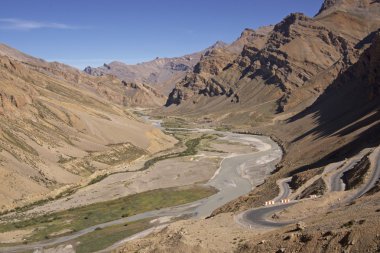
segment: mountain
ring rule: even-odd
[[[308,17],[300,13],[292,13],[266,33],[253,32],[256,38],[245,43],[242,52],[235,57],[231,56],[228,50],[221,50],[217,53],[208,55],[201,60],[197,65],[209,67],[201,69],[195,67],[192,73],[187,74],[182,80],[178,82],[170,94],[166,104],[168,114],[213,115],[226,124],[259,124],[277,113],[285,112],[290,113],[297,112],[309,105],[326,89],[328,83],[336,78],[338,74],[356,62],[363,50],[355,47],[366,36],[380,27],[379,10],[380,3],[373,1],[355,1],[343,0],[341,1],[326,1],[318,15],[313,18]]]
[[[292,116],[264,126],[254,128],[254,130],[272,136],[281,143],[286,152],[281,162],[278,166],[278,172],[272,177],[277,178],[293,176],[297,177],[314,176],[321,169],[330,164],[344,160],[357,154],[365,148],[373,148],[380,145],[379,135],[380,131],[380,63],[380,30],[372,33],[356,45],[364,50],[357,62],[338,74],[337,78],[326,84],[327,88],[311,105]],[[256,189],[249,195],[253,197],[244,196],[219,209],[216,213],[231,211],[247,208],[262,200],[270,195],[275,195],[273,181],[269,181]]]
[[[196,68],[178,83],[169,96],[166,110],[156,112],[185,117],[195,121],[207,121],[212,126],[225,126],[237,131],[270,136],[282,146],[284,153],[283,159],[265,182],[250,192],[214,211],[212,217],[197,221],[192,220],[173,223],[161,231],[127,244],[118,251],[172,252],[179,249],[183,252],[357,252],[369,251],[374,252],[379,250],[379,181],[374,171],[368,172],[369,164],[375,169],[379,164],[375,155],[380,146],[380,1],[368,0],[326,0],[316,17],[311,18],[299,13],[291,14],[261,38],[262,44],[252,41],[245,43],[243,51],[234,58],[226,61],[230,53],[225,49],[205,57],[199,63],[200,71]],[[265,202],[281,195],[277,181],[291,177],[290,185],[293,198],[311,190],[320,197],[293,203],[278,210],[279,205],[265,207],[268,211],[266,216],[256,211],[258,224],[243,228],[240,224],[235,224],[244,210],[261,207]],[[369,192],[354,200],[350,198],[356,191],[330,192],[324,189],[328,183],[323,172],[329,169],[334,173],[345,165],[350,165],[350,159],[362,153],[361,160],[351,166],[352,170],[340,177],[347,181],[347,174],[355,172],[355,180],[364,180],[354,187],[360,189],[373,173],[377,182]],[[289,220],[299,224],[271,227],[266,230],[261,225],[285,222]],[[314,188],[319,184],[325,185],[320,187]]]
[[[95,68],[89,66],[84,69],[84,72],[96,76],[102,76],[108,74],[113,75],[126,82],[141,83],[145,83],[158,90],[163,94],[167,95],[169,91],[173,88],[173,83],[175,83],[185,75],[189,71],[191,71],[194,66],[199,60],[201,56],[201,53],[194,53],[182,57],[168,58],[157,58],[151,61],[137,64],[135,65],[130,65],[120,62],[115,61],[108,64],[104,64],[103,66]]]
[[[358,17],[361,17],[370,15],[372,19],[376,19],[380,18],[375,14],[380,10],[377,4],[380,1],[377,0],[328,0],[323,3],[321,8],[317,15],[318,16],[330,15],[335,12],[345,12],[349,13],[354,14]]]
[[[36,58],[23,53],[4,44],[0,44],[0,55],[5,55],[15,60],[23,62],[28,64],[35,68],[38,67],[39,71],[50,72],[64,76],[67,79],[74,83],[75,86],[80,87],[105,98],[110,101],[118,104],[127,106],[150,107],[158,107],[165,104],[166,97],[159,92],[153,87],[149,87],[141,83],[127,83],[111,75],[104,75],[95,77],[86,75],[84,75],[74,68],[57,62],[49,63],[41,59]],[[87,82],[82,81],[83,77]]]
[[[70,185],[86,184],[96,175],[102,174],[120,164],[127,164],[142,156],[159,151],[171,145],[176,141],[138,119],[125,108],[123,102],[126,97],[119,91],[136,92],[129,90],[148,89],[141,85],[132,86],[112,77],[92,77],[71,67],[58,63],[49,63],[22,53],[5,45],[0,45],[0,179],[2,183],[0,187],[0,205],[2,210],[12,206],[22,205],[46,196],[52,197]]]
[[[258,46],[256,40],[246,43],[242,52],[233,60],[223,63],[224,67],[212,66],[218,69],[216,73],[194,71],[177,84],[170,95],[163,113],[170,115],[179,115],[201,121],[207,119],[214,126],[225,126],[237,130],[270,135],[281,143],[286,153],[274,178],[292,176],[298,173],[316,170],[330,163],[351,156],[366,146],[376,146],[379,132],[378,119],[378,61],[378,35],[380,11],[380,1],[353,1],[349,0],[333,1],[326,0],[318,14],[312,19],[300,13],[290,14],[261,39],[264,43]],[[229,211],[249,206],[256,199],[245,196],[218,210]],[[250,195],[264,197],[274,193],[273,180]],[[223,51],[217,56],[213,56],[208,62],[223,62],[223,56],[229,53]]]
[[[97,76],[112,75],[126,82],[139,83],[151,86],[152,87],[164,95],[168,95],[173,88],[175,84],[185,77],[188,73],[193,71],[194,67],[198,69],[194,71],[200,71],[200,68],[207,68],[207,66],[202,66],[197,63],[202,59],[208,58],[209,55],[217,54],[218,51],[225,51],[231,54],[225,57],[224,61],[228,61],[230,57],[241,52],[245,43],[249,42],[255,36],[249,28],[242,35],[242,37],[230,45],[227,44],[221,41],[218,41],[208,48],[202,51],[180,57],[168,58],[157,58],[151,61],[141,63],[134,65],[129,65],[121,62],[115,61],[108,64],[105,63],[103,66],[95,68],[88,66],[83,71],[90,75]],[[268,28],[263,28],[259,31],[262,33],[266,33]],[[204,63],[203,65],[212,65],[212,63]]]

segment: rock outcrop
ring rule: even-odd
[[[264,103],[272,104],[273,110],[265,112],[269,115],[280,112],[289,112],[304,108],[314,101],[326,88],[328,83],[335,79],[339,74],[357,61],[363,50],[355,46],[370,33],[380,28],[380,3],[366,0],[356,1],[346,0],[325,2],[319,14],[313,18],[308,17],[300,13],[292,13],[271,29],[264,29],[265,33],[246,29],[234,44],[243,42],[242,51],[231,50],[228,46],[206,52],[194,68],[193,72],[186,75],[175,87],[175,92],[169,95],[166,105],[170,107],[173,101],[180,106],[168,109],[173,113],[184,113],[196,110],[194,104],[206,106],[208,97],[220,97],[217,104],[208,107],[208,112],[218,112],[231,103],[230,95],[238,94],[240,103],[245,104],[244,108],[260,105]],[[169,97],[182,93],[180,100]],[[344,7],[344,11],[339,9],[340,6]]]

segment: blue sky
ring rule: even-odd
[[[182,0],[62,0],[2,0],[0,11],[0,43],[4,43],[31,55],[51,61],[58,61],[83,69],[86,65],[97,66],[113,60],[120,60],[131,64],[148,60],[158,57],[168,57],[179,56],[204,49],[218,40],[230,42],[236,39],[244,28],[255,28],[265,25],[278,23],[287,15],[292,12],[302,12],[309,16],[314,16],[322,4],[322,0]]]

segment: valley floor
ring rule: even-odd
[[[39,248],[48,248],[63,243],[71,245],[78,252],[89,252],[102,249],[128,236],[153,226],[193,216],[206,217],[216,208],[239,196],[247,193],[267,177],[281,157],[281,149],[268,138],[202,129],[167,129],[167,133],[176,137],[179,141],[175,148],[157,154],[152,157],[141,159],[128,166],[120,166],[109,172],[107,177],[101,178],[96,182],[80,189],[68,196],[18,212],[10,213],[1,217],[0,231],[1,245],[0,251],[9,252],[19,252]],[[164,208],[183,204],[177,208]],[[157,220],[156,217],[168,217]],[[193,202],[188,205],[182,205],[189,202]],[[90,247],[96,241],[96,246]],[[100,215],[104,211],[106,215]],[[102,240],[96,240],[99,236]]]

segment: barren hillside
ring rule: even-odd
[[[314,19],[299,13],[292,13],[271,30],[264,32],[258,31],[250,33],[256,33],[255,38],[245,43],[243,51],[236,57],[231,57],[229,51],[221,49],[218,54],[212,54],[202,59],[198,65],[210,67],[201,69],[197,68],[178,83],[170,95],[166,105],[168,114],[211,115],[224,124],[259,125],[275,114],[281,112],[296,112],[311,104],[337,76],[339,72],[343,71],[357,61],[363,49],[357,46],[366,36],[380,27],[380,20],[378,16],[380,4],[376,2],[364,1],[360,4],[352,3],[348,1],[337,1],[345,6],[344,10],[338,9],[335,4],[330,8],[325,7]]]
[[[0,204],[2,210],[13,205],[17,205],[38,199],[46,194],[55,194],[52,191],[61,187],[91,180],[91,175],[120,164],[131,162],[146,154],[153,153],[170,146],[174,143],[173,139],[166,136],[158,130],[138,120],[123,107],[125,97],[119,93],[123,84],[118,79],[109,77],[91,77],[65,65],[57,63],[50,63],[28,56],[6,46],[2,45],[0,49],[0,138],[1,154],[0,176],[2,183],[0,190],[1,197]]]

